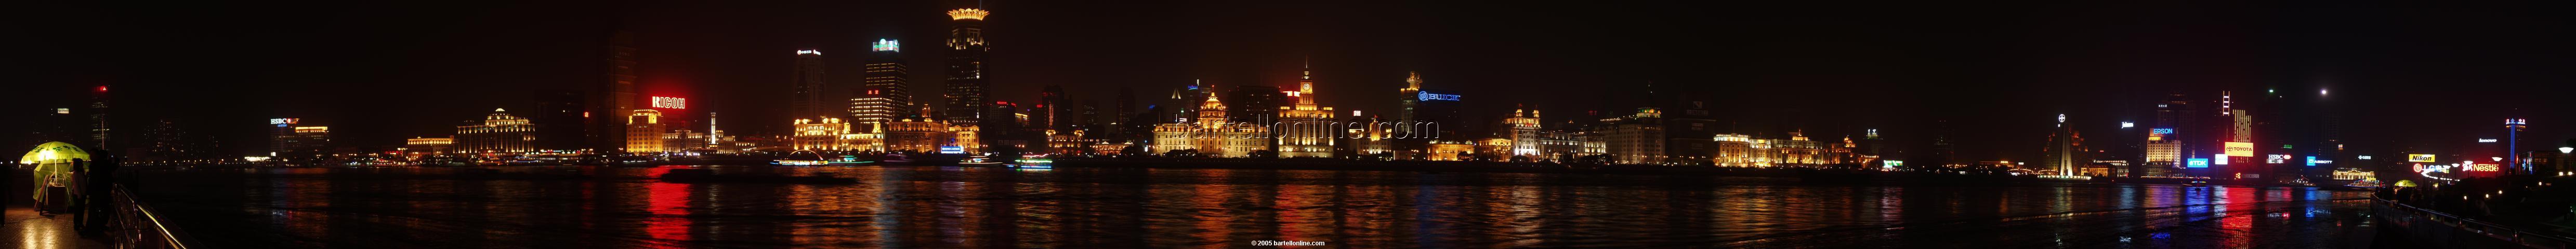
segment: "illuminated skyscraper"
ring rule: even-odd
[[[988,57],[988,50],[981,26],[989,12],[984,10],[968,8],[952,10],[945,13],[952,18],[953,26],[947,44],[951,50],[948,54],[946,84],[947,118],[958,125],[974,125],[987,119],[1008,121],[1014,118],[1007,116],[989,117],[983,114],[989,111],[991,103],[986,94],[990,85],[984,74]]]
[[[326,152],[330,143],[328,126],[301,126],[301,120],[297,118],[278,118],[269,120],[272,126],[271,154],[275,158],[299,162],[317,157]]]
[[[646,109],[647,110],[633,110],[626,116],[624,140],[625,144],[625,151],[631,153],[652,153],[665,151],[663,147],[665,142],[662,138],[665,128],[659,121],[663,114],[659,111]]]
[[[813,117],[837,114],[827,111],[823,93],[827,90],[823,77],[825,69],[822,54],[817,50],[797,50],[796,55],[796,61],[791,83],[792,90],[789,99],[790,115],[796,117]]]
[[[864,75],[866,84],[858,90],[856,97],[851,100],[852,104],[849,110],[854,122],[860,124],[880,124],[904,117],[913,117],[913,101],[910,94],[907,79],[909,73],[905,63],[900,57],[898,41],[881,39],[872,44]]]
[[[583,114],[584,118],[588,119],[589,134],[593,150],[599,152],[610,152],[617,151],[625,145],[627,114],[639,107],[635,103],[639,100],[634,88],[634,82],[638,79],[634,73],[636,48],[629,46],[633,41],[632,33],[619,32],[612,36],[611,43],[606,48],[603,82],[594,94],[587,96],[592,102]]]

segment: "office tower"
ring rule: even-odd
[[[853,100],[849,111],[855,123],[864,124],[878,124],[916,115],[913,110],[914,102],[909,91],[908,81],[909,71],[901,57],[899,44],[897,40],[881,39],[872,44],[864,74],[865,82]]]
[[[537,126],[537,149],[542,150],[575,151],[583,148],[586,140],[583,116],[583,103],[586,96],[579,91],[562,90],[564,91],[538,91],[535,97],[535,111],[527,118]]]
[[[1228,105],[1228,119],[1234,122],[1268,125],[1278,121],[1280,108],[1285,105],[1283,90],[1276,86],[1237,85],[1227,92]]]
[[[625,151],[629,153],[647,153],[664,152],[663,143],[661,136],[666,128],[658,121],[662,116],[661,111],[645,109],[646,110],[633,110],[626,116],[624,133]]]
[[[1199,107],[1198,103],[1201,97],[1210,95],[1213,87],[1204,86],[1199,80],[1193,80],[1192,84],[1174,89],[1169,97],[1161,104],[1157,105],[1156,123],[1186,122],[1192,118]]]
[[[838,114],[826,111],[823,92],[828,89],[823,78],[825,69],[822,54],[817,50],[798,50],[791,80],[791,94],[789,98],[790,117],[814,117]]]
[[[1301,72],[1297,91],[1288,92],[1290,98],[1295,98],[1293,106],[1276,107],[1273,112],[1278,114],[1279,120],[1275,122],[1252,122],[1258,125],[1269,125],[1274,124],[1280,135],[1275,140],[1275,149],[1281,157],[1333,157],[1337,138],[1343,132],[1330,123],[1335,122],[1337,114],[1332,107],[1320,105],[1310,70]]]
[[[1041,92],[1040,101],[1030,113],[1038,128],[1068,132],[1074,127],[1070,114],[1073,109],[1064,105],[1069,102],[1063,88],[1059,86],[1050,85],[1043,88]]]
[[[1134,91],[1132,88],[1122,86],[1118,89],[1118,93],[1113,102],[1113,110],[1103,113],[1113,113],[1117,115],[1101,119],[1106,122],[1101,129],[1106,132],[1105,137],[1123,139],[1128,137],[1129,131],[1134,130],[1129,121],[1135,117],[1137,113]]]
[[[109,144],[111,128],[108,121],[109,105],[110,98],[108,85],[97,86],[93,94],[93,100],[91,104],[90,121],[90,137],[93,141],[94,148],[110,150],[123,149],[119,146],[113,146]]]
[[[1107,129],[1103,129],[1100,127],[1108,127],[1112,124],[1104,123],[1115,119],[1104,119],[1097,100],[1091,99],[1084,99],[1075,113],[1078,117],[1075,122],[1074,131],[1081,131],[1085,139],[1092,139],[1104,136]]]
[[[638,97],[635,91],[634,84],[637,79],[634,69],[637,63],[635,59],[637,49],[628,45],[633,42],[632,33],[618,32],[612,38],[610,44],[606,48],[603,82],[590,97],[593,102],[583,115],[589,119],[589,134],[593,151],[599,153],[619,151],[624,148],[626,135],[628,114],[637,108]]]
[[[959,125],[972,125],[988,120],[1010,120],[1010,116],[984,115],[990,108],[991,100],[986,96],[990,85],[984,74],[988,57],[987,43],[982,33],[982,25],[989,12],[984,10],[968,8],[952,10],[945,13],[952,18],[953,26],[947,44],[951,50],[948,54],[946,84],[947,118]]]
[[[509,154],[532,152],[536,150],[539,135],[537,126],[527,119],[507,114],[505,110],[496,108],[494,112],[488,115],[478,124],[461,125],[457,127],[454,150],[458,153],[476,153]]]

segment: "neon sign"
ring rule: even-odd
[[[1459,101],[1460,95],[1436,94],[1429,92],[1418,92],[1418,99],[1424,101],[1436,100]]]
[[[2157,128],[2155,129],[2151,129],[2151,132],[2157,134],[2173,134],[2175,129],[2171,128]]]
[[[2408,154],[2408,162],[2436,162],[2436,156],[2431,154]]]
[[[2210,160],[2202,158],[2193,158],[2187,160],[2186,165],[2187,168],[2210,168]]]
[[[899,45],[897,41],[888,39],[881,39],[872,43],[872,51],[890,51],[899,52]]]
[[[961,146],[942,146],[938,148],[941,154],[963,154],[964,152]]]
[[[270,124],[276,124],[280,125],[289,124],[295,124],[299,123],[300,119],[294,118],[279,118],[275,119],[270,119]]]
[[[2230,160],[2230,156],[2226,154],[2216,154],[2214,156],[2215,160],[2214,165],[2228,165]]]
[[[686,109],[686,103],[684,98],[668,97],[661,97],[657,96],[652,98],[650,105],[655,108],[682,109]]]

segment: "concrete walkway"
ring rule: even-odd
[[[99,241],[81,238],[74,230],[72,216],[67,214],[47,216],[41,215],[26,205],[12,204],[5,209],[5,224],[0,224],[0,234],[14,235],[9,238],[0,238],[0,248],[27,248],[31,249],[50,248],[109,248]]]
[[[5,204],[5,220],[0,220],[0,236],[8,236],[0,239],[0,248],[25,248],[32,249],[55,248],[110,248],[103,241],[81,238],[74,229],[72,215],[62,214],[49,216],[39,215],[32,207],[31,190],[27,183],[31,177],[29,171],[22,169],[0,170],[5,173],[9,184],[0,188],[0,202]],[[0,169],[7,169],[4,165]]]

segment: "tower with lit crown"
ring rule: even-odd
[[[947,15],[952,18],[953,25],[947,44],[950,50],[947,61],[948,73],[946,79],[947,118],[958,125],[973,125],[991,118],[1007,122],[1015,118],[1006,116],[992,117],[985,115],[991,104],[986,94],[990,85],[984,74],[988,57],[987,42],[982,34],[982,24],[990,13],[986,10],[968,8],[946,11]]]
[[[1279,156],[1284,157],[1333,157],[1333,149],[1336,145],[1335,138],[1340,133],[1339,129],[1326,125],[1334,122],[1336,113],[1332,107],[1318,105],[1315,89],[1310,70],[1302,70],[1297,91],[1291,92],[1289,97],[1297,99],[1292,106],[1279,107],[1280,117],[1279,129],[1283,129],[1279,137],[1275,139]]]

